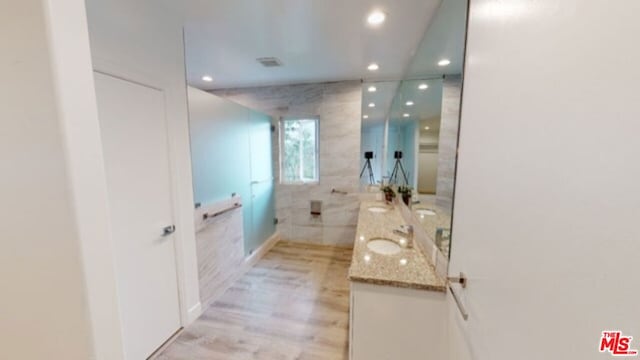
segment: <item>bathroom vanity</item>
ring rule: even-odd
[[[434,267],[426,257],[405,227],[405,223],[398,207],[377,201],[362,201],[360,208],[357,230],[349,276],[351,290],[350,323],[350,360],[365,360],[384,359],[423,360],[427,358],[440,359],[445,358],[446,344],[446,281],[436,274]]]

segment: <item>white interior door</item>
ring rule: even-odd
[[[419,154],[418,181],[418,192],[421,194],[435,194],[436,192],[437,179],[438,161],[438,152],[420,152]]]
[[[635,44],[640,33],[640,2],[636,0],[548,0],[528,1],[472,0],[470,6],[464,84],[449,275],[465,272],[469,279],[466,289],[455,288],[470,317],[465,322],[450,294],[451,360],[530,360],[553,359],[589,360],[636,359],[598,352],[603,331],[614,329],[633,337],[630,349],[640,349],[640,280],[640,239],[639,142],[640,124],[640,66],[640,47]],[[625,69],[619,75],[600,77],[612,69]]]
[[[168,144],[163,92],[155,89],[95,72],[99,116],[104,152],[113,240],[115,249],[118,296],[121,317],[126,358],[133,360],[145,359],[180,327],[179,304],[173,234],[164,234],[164,228],[173,225]]]

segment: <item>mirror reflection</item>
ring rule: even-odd
[[[386,136],[385,136],[388,117],[394,97],[400,84],[400,81],[389,81],[387,82],[364,82],[362,88],[363,95],[362,108],[361,147],[361,167],[360,180],[362,185],[378,185],[382,183],[383,179],[383,171],[386,158],[385,150]]]
[[[448,258],[451,241],[451,228],[460,105],[462,80],[467,4],[467,0],[450,0],[442,3],[432,23],[426,32],[404,78],[397,81],[363,83],[361,160],[362,170],[360,180],[363,185],[379,187],[389,184],[395,188],[415,217],[441,252]]]
[[[438,247],[445,255],[449,254],[451,235],[451,222],[458,130],[461,77],[456,75],[452,76],[447,75],[442,79],[427,81],[406,81],[399,92],[399,97],[407,94],[411,97],[420,99],[422,106],[414,105],[415,119],[408,118],[407,124],[401,125],[403,120],[396,120],[399,127],[414,129],[415,140],[404,138],[405,149],[415,144],[412,149],[415,153],[414,167],[416,176],[413,183],[408,184],[414,189],[412,201],[410,205],[413,213]],[[421,98],[416,91],[422,83],[430,85]],[[406,101],[400,103],[399,112],[406,111]],[[406,119],[395,114],[394,119]]]

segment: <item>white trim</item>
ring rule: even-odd
[[[281,117],[279,120],[279,147],[279,183],[283,185],[317,185],[320,181],[320,116],[302,116],[300,117]],[[284,143],[284,123],[287,121],[300,121],[303,120],[311,120],[315,122],[315,179],[304,180],[286,181],[283,176],[284,169],[283,165]]]
[[[201,302],[198,302],[187,311],[187,323],[191,323],[197,319],[202,313],[202,306]]]
[[[281,239],[279,232],[275,232],[275,233],[258,247],[253,253],[246,257],[244,263],[242,273],[243,274],[256,264],[260,259],[264,257],[264,255],[276,245]]]
[[[176,164],[177,163],[178,151],[175,147],[175,135],[171,130],[172,125],[169,117],[169,103],[168,105],[166,90],[159,81],[152,81],[147,84],[148,77],[143,74],[114,65],[116,64],[97,61],[103,66],[99,68],[94,61],[94,72],[113,77],[125,81],[134,83],[141,86],[145,86],[162,92],[165,110],[166,114],[165,119],[167,127],[167,145],[169,153],[169,160],[170,174],[172,215],[176,230],[174,234],[174,248],[176,268],[176,280],[178,289],[180,321],[181,325],[185,327],[198,317],[198,315],[193,318],[190,310],[200,305],[199,301],[193,305],[188,304],[187,293],[187,274],[185,262],[185,243],[186,239],[185,232],[190,228],[185,226],[187,221],[191,222],[190,216],[185,216],[180,210],[180,170]],[[109,66],[113,66],[114,70],[112,71],[105,69]],[[195,229],[193,234],[195,246]],[[197,284],[197,275],[195,280]]]
[[[319,180],[315,180],[311,181],[296,181],[284,182],[280,182],[281,185],[317,185],[320,183]]]
[[[124,357],[124,349],[122,341],[122,331],[117,300],[117,287],[109,217],[107,187],[94,81],[85,2],[81,1],[61,2],[49,0],[42,2],[48,42],[56,105],[64,142],[70,193],[81,254],[87,309],[77,309],[86,312],[90,325],[91,357],[98,360],[119,359]]]

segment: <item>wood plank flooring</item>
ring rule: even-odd
[[[301,360],[339,360],[348,358],[349,292],[347,274],[352,254],[351,249],[327,246],[285,242],[279,242],[273,249],[205,311],[201,317],[183,331],[175,341],[154,358],[161,360],[195,360],[199,359],[216,360],[292,359]]]

